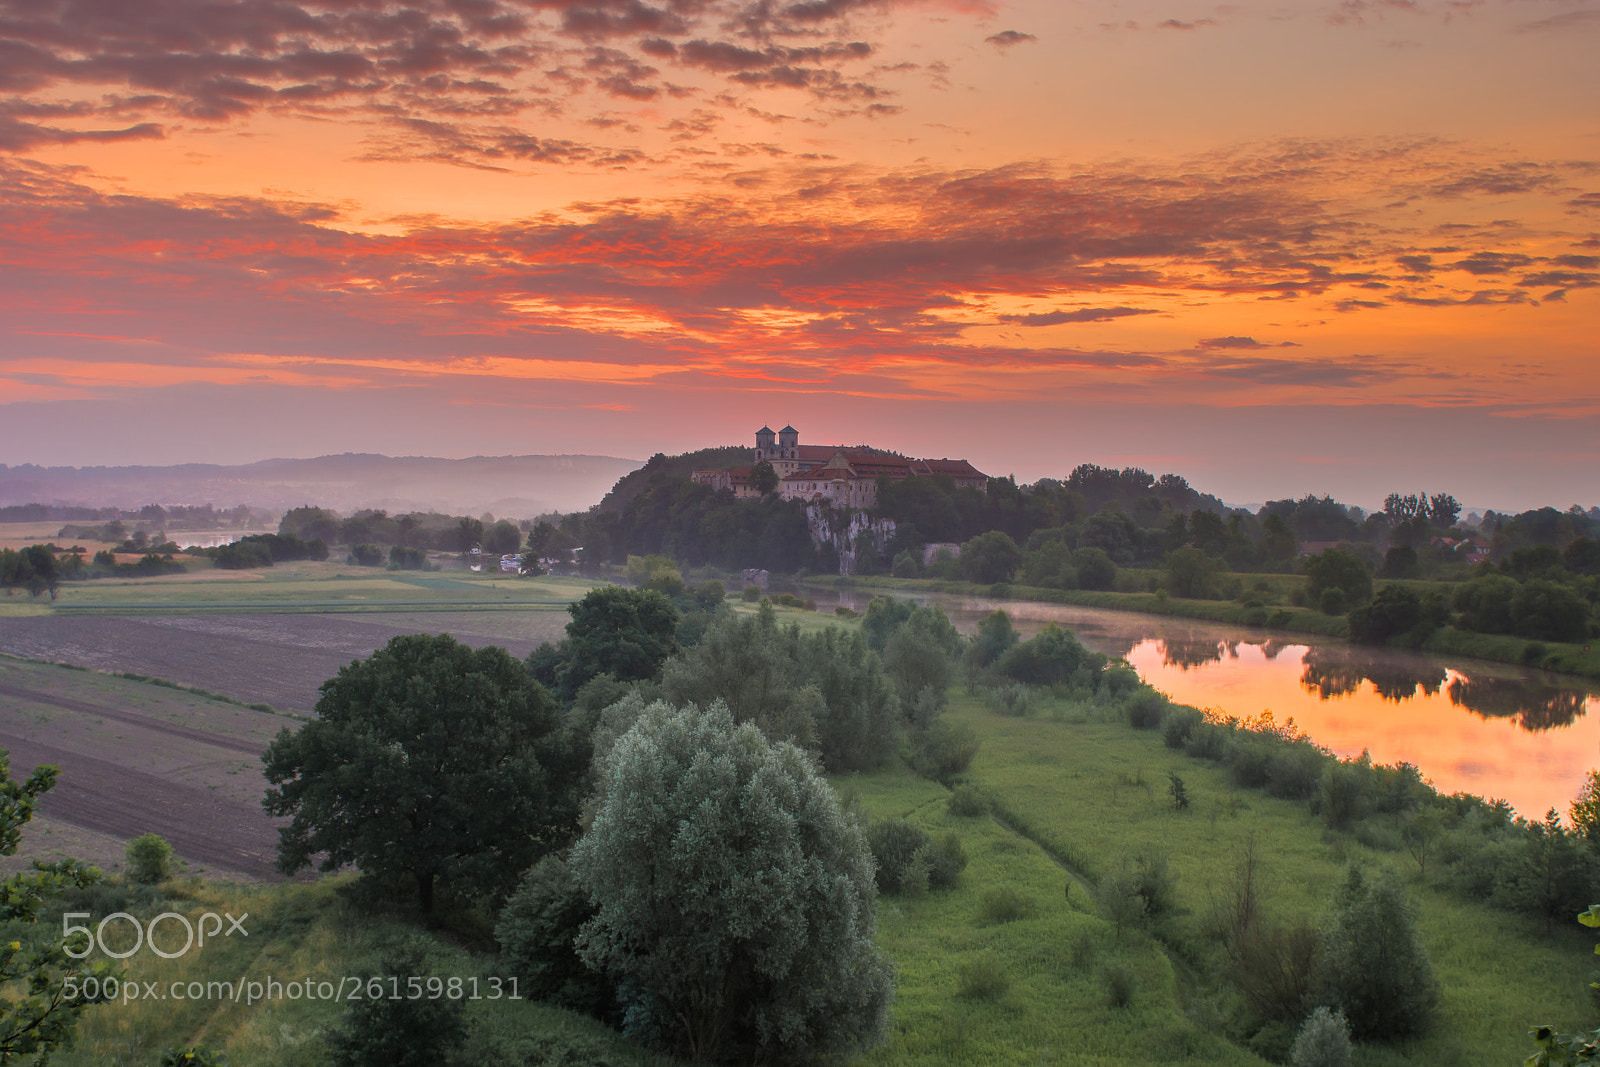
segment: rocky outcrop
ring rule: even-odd
[[[867,512],[851,509],[836,509],[823,504],[813,504],[807,507],[808,528],[814,544],[818,547],[831,546],[838,554],[840,575],[856,574],[858,556],[862,548],[868,545],[880,554],[896,532],[896,524],[890,519],[871,519]]]

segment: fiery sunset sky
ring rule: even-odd
[[[806,442],[865,442],[1036,480],[1088,462],[1172,471],[1239,504],[1316,490],[1371,507],[1390,491],[1449,490],[1471,507],[1600,504],[1600,0],[1307,0],[1228,4],[1143,0],[0,0],[0,462],[66,464],[226,462],[349,451],[412,455],[583,453],[633,456],[748,440],[757,426],[795,424]]]

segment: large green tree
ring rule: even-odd
[[[284,729],[263,756],[270,788],[263,803],[270,814],[291,817],[291,824],[280,831],[278,866],[286,875],[310,865],[319,853],[324,872],[350,864],[380,882],[412,881],[420,908],[431,912],[439,883],[470,895],[504,893],[539,856],[565,845],[575,833],[578,803],[575,793],[581,758],[563,732],[557,704],[516,659],[497,647],[473,649],[446,635],[402,635],[365,660],[354,661],[322,686],[315,719],[294,732]]]
[[[678,650],[676,635],[680,614],[669,598],[657,590],[605,586],[591,591],[567,608],[572,618],[566,628],[567,636],[558,647],[544,646],[529,661],[537,678],[554,685],[569,699],[583,684],[605,672],[624,682],[656,678],[664,662]]]
[[[872,857],[857,822],[847,816],[805,752],[789,743],[770,743],[752,723],[736,725],[725,707],[675,709],[660,701],[649,707],[604,758],[597,809],[591,827],[571,852],[571,868],[599,910],[577,939],[581,956],[616,982],[632,1033],[658,1035],[668,1044],[699,1059],[751,1062],[853,1051],[883,1041],[892,991],[891,968],[873,943],[876,903]]]

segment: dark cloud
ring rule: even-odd
[[[1486,251],[1476,253],[1453,264],[1454,269],[1461,270],[1476,275],[1502,274],[1525,268],[1534,262],[1533,258],[1523,254]]]
[[[119,130],[70,130],[24,122],[0,114],[0,151],[20,152],[42,146],[61,145],[83,142],[107,142],[149,139],[161,139],[165,136],[162,126],[154,123],[141,123]]]
[[[1579,269],[1595,269],[1600,268],[1600,256],[1574,255],[1556,256],[1550,261],[1556,265]]]
[[[646,57],[729,75],[744,86],[806,87],[823,100],[868,100],[885,94],[868,73],[847,79],[836,68],[871,56],[871,42],[832,38],[855,3],[799,4],[774,15],[774,7],[733,0],[411,0],[241,0],[226,4],[208,0],[0,0],[0,93],[14,93],[12,104],[65,85],[107,89],[101,113],[137,109],[211,122],[227,121],[263,109],[357,109],[357,114],[513,115],[534,105],[552,83],[640,101],[686,90],[660,81]],[[591,79],[577,80],[550,56],[625,54]],[[8,144],[48,142],[55,134],[12,129]],[[770,43],[790,36],[785,19],[806,25],[804,46]],[[591,46],[585,54],[562,38]]]
[[[1531,299],[1527,293],[1519,290],[1481,290],[1462,298],[1448,296],[1424,297],[1408,294],[1400,294],[1394,297],[1396,301],[1417,306],[1432,307],[1466,306],[1504,304],[1519,304],[1526,303]]]
[[[1059,311],[1031,314],[1004,314],[997,316],[1000,321],[1027,326],[1048,326],[1071,323],[1110,321],[1117,318],[1158,313],[1155,309],[1139,309],[1121,306],[1109,308],[1087,308],[1070,311]]]
[[[1173,18],[1168,18],[1157,25],[1157,29],[1170,29],[1190,31],[1203,27],[1215,26],[1215,22],[1210,19],[1203,19],[1188,21]]]
[[[1556,286],[1564,289],[1579,288],[1592,288],[1600,286],[1600,274],[1590,272],[1570,271],[1547,271],[1522,277],[1517,284],[1530,287]],[[1589,257],[1572,257],[1576,258],[1591,258]]]
[[[1240,336],[1229,336],[1199,340],[1196,347],[1205,350],[1241,349],[1246,350],[1292,347],[1301,347],[1294,342],[1262,343],[1250,337]]]
[[[990,43],[1003,50],[1020,43],[1033,41],[1037,41],[1037,37],[1033,34],[1012,30],[1005,30],[985,38],[986,43]]]

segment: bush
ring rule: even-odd
[[[970,998],[986,998],[1002,995],[1009,989],[1010,981],[1003,963],[997,955],[990,950],[963,961],[958,967],[959,995]]]
[[[1190,707],[1173,707],[1167,712],[1162,725],[1163,740],[1167,748],[1178,749],[1185,748],[1199,727],[1204,724],[1204,714],[1197,709]]]
[[[352,545],[348,559],[347,564],[369,567],[381,566],[385,563],[383,553],[379,545],[368,543]]]
[[[1014,717],[1024,717],[1029,713],[1032,701],[1029,688],[1020,684],[988,689],[985,694],[985,704],[998,714]]]
[[[1103,978],[1107,992],[1108,1004],[1114,1008],[1125,1008],[1131,1004],[1137,989],[1137,977],[1127,965],[1118,963],[1111,965],[1104,971]]]
[[[981,743],[972,728],[964,723],[953,723],[941,717],[929,728],[921,732],[917,740],[914,767],[918,773],[947,784],[968,767],[978,751]]]
[[[1326,937],[1317,966],[1319,990],[1323,1003],[1342,1009],[1356,1038],[1363,1040],[1393,1040],[1414,1036],[1426,1029],[1438,997],[1438,989],[1399,877],[1387,870],[1369,878],[1359,867],[1352,867],[1346,883],[1334,898],[1334,922]]]
[[[958,835],[953,832],[946,832],[937,839],[927,854],[930,888],[945,888],[955,884],[960,874],[968,866],[968,858]]]
[[[1049,685],[1067,681],[1079,668],[1093,664],[1097,672],[1105,661],[1104,657],[1095,658],[1078,640],[1075,635],[1051,623],[1032,639],[1013,646],[995,663],[999,674],[1025,684]]]
[[[990,805],[986,797],[976,788],[970,785],[963,784],[956,787],[952,792],[948,801],[948,809],[950,814],[960,817],[974,817],[989,814]]]
[[[353,1001],[341,1026],[326,1037],[335,1067],[435,1067],[444,1062],[465,1040],[464,1013],[465,1001],[446,997],[417,999],[378,997]],[[403,989],[407,978],[428,974],[425,948],[412,941],[385,958],[379,978],[387,986],[393,977]]]
[[[1352,1056],[1349,1026],[1342,1012],[1329,1010],[1326,1006],[1319,1006],[1308,1017],[1295,1040],[1290,1057],[1291,1067],[1350,1067]]]
[[[1266,790],[1269,795],[1283,799],[1303,800],[1312,797],[1318,790],[1326,757],[1310,743],[1296,743],[1283,746],[1268,760]]]
[[[875,821],[868,826],[866,834],[867,843],[876,862],[876,883],[880,892],[891,894],[900,892],[920,856],[925,864],[931,843],[929,835],[921,828],[902,819]]]
[[[154,884],[163,881],[173,873],[173,847],[161,837],[153,833],[146,833],[136,838],[127,845],[125,856],[129,876],[133,881],[143,884]]]
[[[1330,587],[1322,590],[1317,599],[1318,608],[1323,614],[1332,616],[1345,615],[1349,609],[1349,599],[1342,589],[1335,587]]]
[[[762,590],[758,585],[750,584],[743,588],[741,595],[742,600],[746,602],[753,603],[758,602],[762,597]]]
[[[529,997],[590,1014],[599,1014],[610,1002],[610,988],[602,976],[582,962],[573,945],[582,925],[596,913],[569,866],[557,856],[547,856],[531,867],[507,901],[494,932],[501,949],[501,958]]]
[[[1100,676],[1100,685],[1112,698],[1119,698],[1140,688],[1141,682],[1136,670],[1128,666],[1118,665],[1106,669]]]
[[[986,923],[1004,923],[1032,917],[1037,914],[1038,906],[1035,899],[1010,886],[1001,886],[987,889],[982,897],[981,916]]]
[[[1576,591],[1565,585],[1545,579],[1534,579],[1523,585],[1510,602],[1509,608],[1513,632],[1520,636],[1546,641],[1580,641],[1587,633],[1588,605]]]
[[[1135,729],[1152,730],[1161,727],[1167,706],[1167,701],[1159,692],[1147,688],[1137,693],[1126,702],[1125,709],[1130,723]]]

